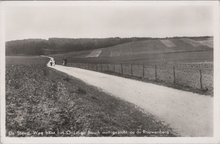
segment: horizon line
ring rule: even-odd
[[[5,42],[17,41],[26,40],[45,40],[49,41],[47,40],[55,38],[60,39],[102,39],[115,38],[119,38],[123,39],[130,38],[144,38],[157,39],[170,38],[174,38],[189,37],[214,37],[214,35],[195,35],[193,36],[173,36],[157,37],[148,37],[150,36],[144,37],[139,36],[129,37],[121,37],[117,36],[113,37],[115,36],[109,37],[56,37],[40,38],[38,37],[37,39],[36,37],[34,38],[35,37],[29,38],[18,39],[6,40]]]

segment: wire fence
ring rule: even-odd
[[[100,64],[82,63],[68,63],[67,66],[76,67],[84,69],[90,70],[107,73],[118,74],[122,76],[138,78],[144,81],[147,80],[164,82],[169,84],[187,87],[208,91],[212,91],[213,89],[213,67],[209,65],[196,65],[180,64],[176,65],[164,64],[151,65],[137,64],[108,64],[104,63]]]

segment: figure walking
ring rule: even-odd
[[[62,63],[65,67],[67,64],[67,59],[63,59],[63,63]]]
[[[54,59],[51,59],[49,62],[50,67],[51,66],[55,66],[55,62]]]

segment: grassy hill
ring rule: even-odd
[[[67,58],[71,62],[81,62],[114,63],[120,62],[123,63],[158,63],[165,62],[163,63],[186,62],[213,62],[213,37],[179,37],[177,38],[149,39],[145,40],[133,41],[129,42],[108,47],[91,50],[63,54],[51,55],[58,60],[61,58]]]
[[[123,56],[135,55],[146,54],[165,53],[177,52],[196,51],[201,51],[210,50],[210,47],[188,38],[181,38],[179,39],[160,39],[150,40],[146,40],[135,42],[131,42],[114,46],[106,49],[102,49],[103,51],[100,56],[102,57],[106,57]]]
[[[6,56],[11,55],[9,56],[18,55],[26,55],[24,56],[30,55],[34,55],[59,54],[72,52],[88,50],[92,50],[94,49],[107,47],[128,42],[142,40],[148,38],[120,38],[117,37],[113,38],[80,38],[76,39],[68,38],[49,38],[48,40],[42,39],[29,39],[10,41],[6,42]]]
[[[17,56],[50,55],[54,57],[59,63],[63,58],[67,58],[69,62],[86,62],[93,63],[91,62],[102,63],[159,63],[163,62],[165,63],[182,62],[186,63],[191,62],[213,62],[213,37],[204,36],[202,37],[183,37],[161,38],[117,38],[119,37],[111,38],[82,38],[78,39],[62,38],[49,38],[48,40],[40,39],[31,39],[12,41],[6,42],[6,56]]]

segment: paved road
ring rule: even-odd
[[[90,85],[96,86],[101,90],[112,95],[135,104],[152,114],[161,120],[168,124],[182,136],[212,136],[213,132],[213,117],[213,98],[209,96],[206,96],[184,91],[166,87],[144,82],[134,80],[111,75],[101,73],[82,69],[58,65],[51,67],[57,70],[65,73],[81,80]]]

